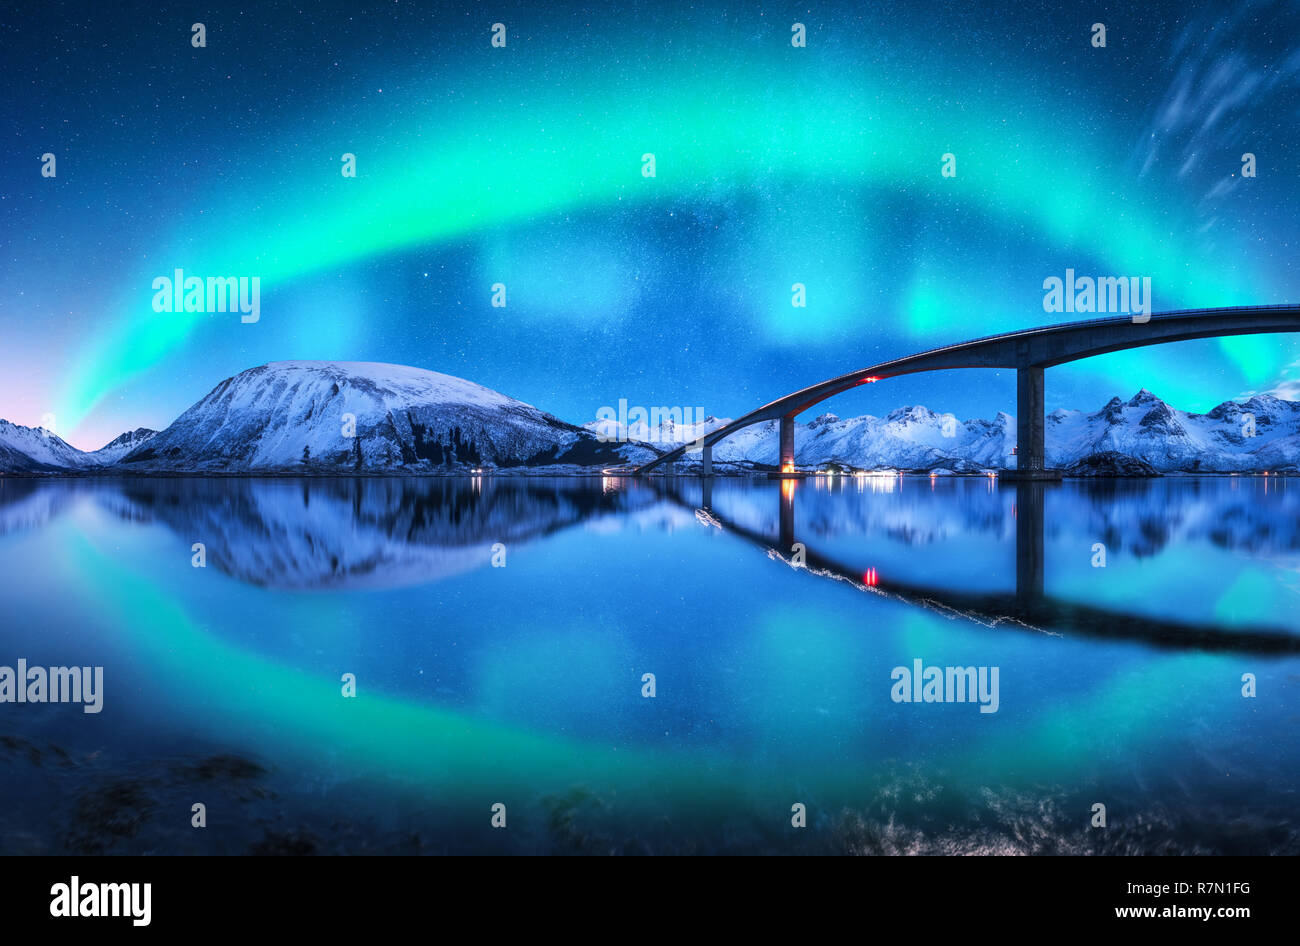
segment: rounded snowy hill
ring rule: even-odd
[[[123,471],[294,472],[449,471],[480,467],[543,466],[583,466],[626,462],[627,457],[613,445],[600,443],[591,433],[526,404],[469,381],[420,368],[364,362],[285,361],[249,369],[221,383],[168,427],[119,461]]]

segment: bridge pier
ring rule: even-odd
[[[1045,469],[1045,407],[1044,368],[1032,366],[1017,369],[1017,472],[1031,477],[1042,474]]]
[[[795,541],[794,534],[794,497],[797,485],[796,480],[784,480],[779,483],[780,503],[778,525],[778,546],[783,554],[792,554]]]
[[[795,468],[794,427],[794,415],[783,415],[780,419],[780,468],[781,473],[794,472]]]
[[[712,445],[706,444],[702,446],[701,457],[701,476],[711,476],[713,472],[712,467]]]
[[[1026,480],[1015,484],[1016,566],[1016,597],[1022,600],[1032,600],[1041,599],[1044,593],[1045,556],[1044,551],[1044,497],[1045,483]]]

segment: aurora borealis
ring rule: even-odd
[[[689,404],[732,418],[790,390],[887,358],[962,339],[1067,319],[1042,311],[1043,279],[1066,270],[1152,278],[1154,309],[1296,301],[1300,286],[1291,234],[1300,206],[1300,181],[1292,160],[1300,71],[1300,10],[1286,3],[1214,4],[887,3],[784,6],[327,4],[200,10],[129,2],[109,9],[59,2],[23,5],[0,24],[7,81],[0,306],[0,417],[29,426],[54,413],[61,436],[87,449],[139,425],[161,428],[225,377],[264,361],[312,358],[406,363],[467,378],[581,424],[607,403]],[[1186,410],[1287,383],[1300,341],[1274,336],[1185,343],[1098,358],[1049,373],[1047,406],[1091,408],[1144,386]],[[874,414],[917,401],[967,417],[1014,409],[1013,378],[992,373],[914,378],[826,403],[826,411]],[[174,271],[261,277],[262,319],[152,311],[151,279]],[[790,306],[792,283],[807,285],[807,309]],[[190,46],[191,23],[206,24],[207,47]],[[1258,178],[1240,177],[1244,152],[1257,156]],[[793,22],[807,25],[807,47],[790,45]],[[1092,23],[1107,25],[1106,48],[1090,45]],[[57,177],[42,178],[40,157],[56,154]],[[957,177],[940,176],[943,154],[956,155]],[[506,24],[506,47],[490,45],[494,22]],[[357,156],[357,177],[339,174],[345,153]],[[507,286],[507,307],[490,306],[495,283]],[[644,153],[655,154],[656,177],[642,176]]]

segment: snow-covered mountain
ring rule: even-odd
[[[1145,462],[1160,471],[1213,472],[1296,469],[1300,464],[1300,403],[1259,394],[1244,402],[1224,402],[1205,415],[1178,411],[1144,388],[1126,403],[1115,397],[1096,413],[1058,410],[1047,417],[1046,443],[1048,464],[1067,467],[1092,455],[1111,452]]]
[[[1059,410],[1046,417],[1047,465],[1086,474],[1101,472],[1227,472],[1300,470],[1300,403],[1260,394],[1244,402],[1226,401],[1205,415],[1178,411],[1145,389],[1126,402],[1115,397],[1098,412]],[[807,424],[795,424],[795,452],[800,469],[818,469],[834,466],[858,470],[945,470],[964,472],[1015,467],[1016,419],[1001,412],[992,420],[959,420],[918,406],[897,409],[883,417],[865,416],[842,420],[833,414],[823,414]],[[778,463],[778,422],[772,421],[743,429],[714,446],[714,469],[774,468]],[[686,470],[698,465],[698,456],[687,456],[679,465]]]
[[[0,420],[0,471],[29,473],[52,472],[81,469],[88,465],[87,454],[67,443],[57,436],[44,428],[27,427]]]
[[[828,412],[805,424],[796,423],[796,452],[800,467],[815,467],[833,463],[865,469],[897,468],[908,469],[947,468],[964,472],[1003,466],[1015,443],[1015,419],[1001,412],[994,421],[974,420],[960,423],[951,415],[938,415],[924,407],[901,408],[882,418],[866,416],[843,420]],[[710,416],[700,423],[675,425],[670,419],[650,428],[644,423],[621,425],[615,420],[596,420],[583,426],[606,438],[620,437],[666,450],[691,442],[731,421]],[[778,423],[773,421],[745,428],[715,445],[714,464],[748,467],[776,466],[778,459]],[[698,463],[698,456],[682,461],[688,465]]]
[[[87,452],[72,446],[44,428],[30,428],[0,420],[0,472],[42,473],[57,472],[83,472],[110,466],[156,433],[146,428],[139,428],[122,434],[100,449]]]
[[[151,438],[156,435],[157,431],[142,427],[132,431],[125,432],[98,450],[85,454],[86,458],[98,466],[108,466],[115,463]]]
[[[588,422],[582,426],[606,441],[620,441],[653,444],[666,451],[682,444],[695,441],[700,437],[730,422],[730,419],[719,419],[709,415],[701,421],[690,423],[677,423],[668,418],[653,426],[644,421],[627,423],[611,418]]]
[[[468,381],[419,368],[360,362],[288,361],[252,368],[222,382],[168,427],[122,458],[116,468],[122,472],[418,472],[519,467],[584,467],[635,462],[655,456],[648,448],[599,442],[593,434],[524,403]]]
[[[806,424],[795,424],[795,453],[800,467],[819,468],[833,464],[856,469],[949,470],[960,472],[1005,467],[1015,441],[1015,419],[1002,412],[993,420],[969,420],[961,422],[951,415],[941,415],[921,406],[900,408],[882,417],[866,416],[844,419],[827,412]],[[755,463],[776,466],[779,454],[779,422],[773,421],[749,427],[714,447],[714,463]]]

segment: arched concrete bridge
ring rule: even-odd
[[[680,458],[687,450],[702,450],[702,475],[712,474],[712,448],[717,442],[750,425],[780,419],[780,469],[785,472],[794,472],[794,417],[818,402],[863,384],[911,373],[958,368],[1000,368],[1017,370],[1017,402],[1018,472],[1031,477],[1044,471],[1045,437],[1044,369],[1055,365],[1117,351],[1170,342],[1246,334],[1300,332],[1300,304],[1184,310],[1153,314],[1141,323],[1128,315],[1053,325],[977,339],[878,364],[816,384],[776,400],[635,469],[638,475]]]

